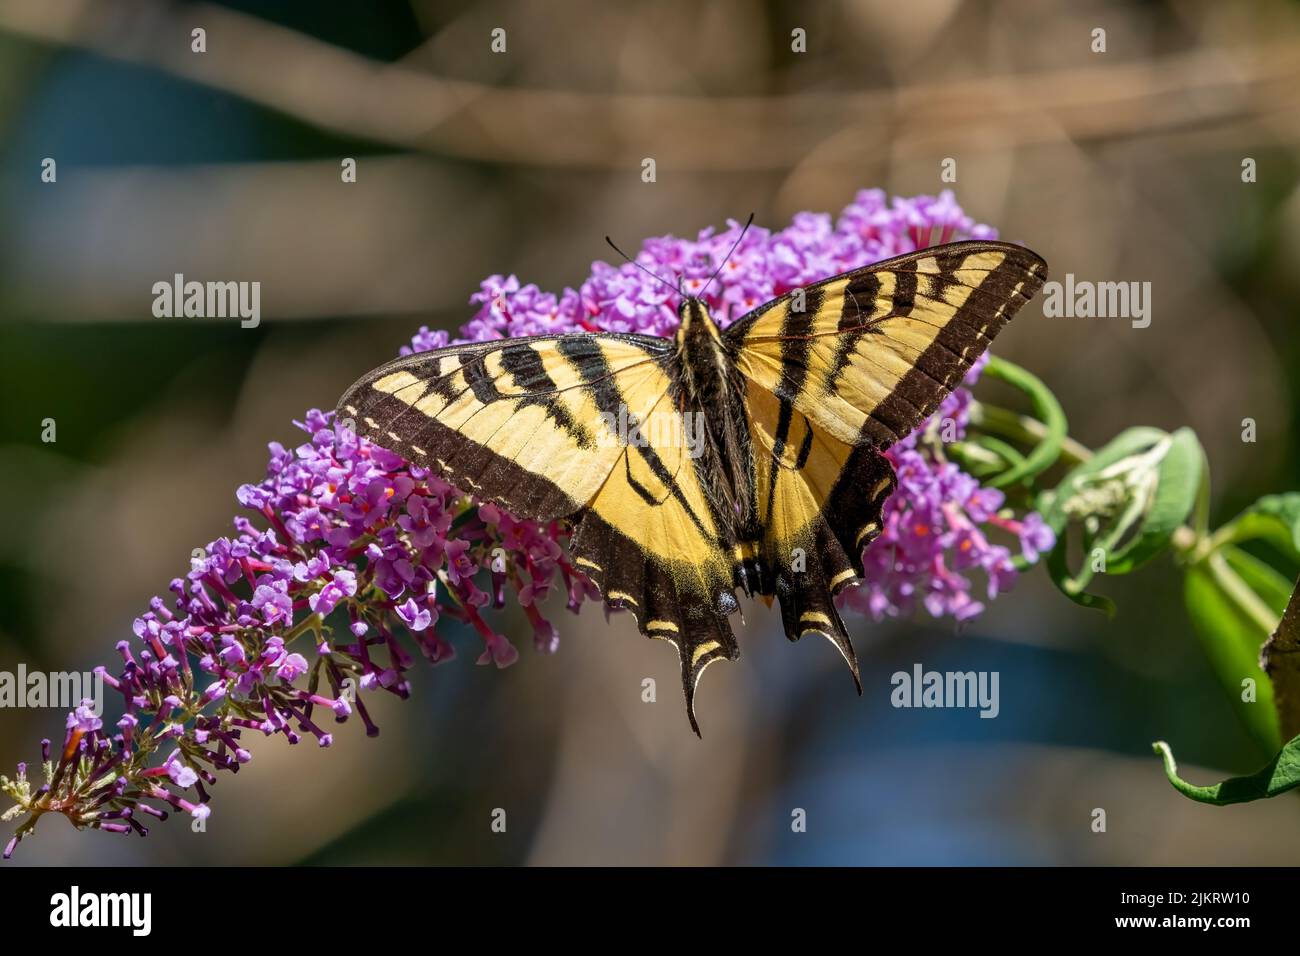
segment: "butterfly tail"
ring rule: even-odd
[[[859,666],[849,635],[835,605],[835,597],[848,586],[858,583],[864,574],[862,550],[881,533],[884,504],[897,485],[890,462],[875,449],[866,445],[852,450],[820,513],[806,525],[797,543],[772,541],[768,557],[775,570],[775,596],[779,599],[784,630],[789,640],[796,641],[809,634],[821,634],[835,646],[849,667],[859,694],[862,690]]]

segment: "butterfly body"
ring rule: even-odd
[[[744,378],[704,303],[694,297],[684,299],[679,309],[680,325],[675,337],[676,352],[666,365],[681,411],[694,417],[686,420],[700,423],[699,472],[706,477],[706,490],[719,531],[719,546],[729,554],[738,543],[755,540],[758,532],[749,431],[743,417]]]
[[[631,334],[566,334],[476,343],[406,356],[371,372],[346,391],[337,409],[359,434],[443,475],[458,487],[528,519],[571,521],[573,562],[597,585],[607,606],[631,611],[644,635],[672,643],[679,652],[688,716],[698,734],[692,701],[699,677],[710,662],[739,656],[729,617],[740,608],[735,591],[778,601],[785,633],[792,641],[816,632],[839,649],[860,688],[855,653],[833,599],[864,576],[862,552],[882,529],[884,503],[897,485],[884,450],[931,415],[998,331],[1047,278],[1044,261],[1020,245],[968,241],[919,251],[791,291],[722,329],[699,299],[683,298],[673,339]]]

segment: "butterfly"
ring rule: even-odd
[[[642,634],[677,647],[689,723],[700,734],[693,701],[701,674],[712,662],[739,657],[729,618],[739,607],[736,591],[777,603],[788,639],[819,633],[839,649],[861,694],[858,662],[834,597],[864,576],[862,552],[882,530],[882,509],[898,482],[884,451],[930,416],[1007,322],[1046,281],[1047,263],[1024,246],[992,241],[964,241],[926,248],[791,290],[722,329],[699,297],[682,295],[673,338],[621,333],[562,333],[459,345],[402,357],[369,372],[345,392],[336,411],[362,436],[440,474],[457,487],[527,520],[572,522],[572,560],[597,587],[607,608],[630,610]]]

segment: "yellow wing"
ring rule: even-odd
[[[435,350],[397,359],[367,374],[346,392],[337,406],[340,419],[351,419],[358,434],[438,472],[465,491],[497,502],[522,517],[542,520],[569,517],[585,506],[606,480],[623,451],[619,438],[618,416],[641,415],[649,411],[668,389],[667,378],[660,364],[667,348],[663,340],[647,336],[577,334],[513,339]]]
[[[897,485],[892,466],[873,445],[852,446],[836,439],[802,413],[790,410],[774,394],[750,381],[746,394],[756,482],[756,502],[761,536],[745,564],[745,573],[755,576],[757,593],[778,598],[786,636],[793,642],[810,633],[822,634],[841,652],[861,693],[858,667],[852,644],[834,603],[836,594],[863,576],[862,549],[881,533],[883,505]]]
[[[674,402],[667,341],[645,336],[580,334],[507,340],[426,352],[396,360],[364,376],[339,400],[339,416],[352,420],[357,433],[439,473],[462,489],[532,520],[572,519],[577,527],[570,547],[576,564],[597,585],[608,607],[631,609],[642,633],[678,647],[691,726],[699,733],[691,704],[699,676],[710,662],[739,653],[726,616],[736,609],[733,560],[720,542],[717,524],[686,440],[686,423]]]
[[[994,242],[960,242],[918,251],[820,282],[777,299],[729,327],[723,336],[740,370],[750,380],[792,406],[838,440],[854,446],[869,443],[884,448],[910,433],[955,388],[995,335],[1044,282],[1048,271],[1042,259],[1022,246]]]
[[[759,593],[778,597],[788,639],[819,632],[835,643],[858,680],[857,665],[847,632],[834,606],[834,595],[863,576],[862,550],[881,532],[883,506],[897,484],[893,469],[879,451],[911,433],[958,384],[993,337],[1046,280],[1046,263],[1030,250],[1006,243],[964,242],[927,249],[838,276],[775,300],[726,329],[723,340],[747,381],[745,398],[752,446],[760,534],[741,572]]]
[[[628,446],[584,515],[572,543],[577,563],[597,585],[609,605],[632,610],[642,634],[672,643],[678,650],[689,721],[698,735],[699,728],[693,709],[695,689],[705,668],[715,660],[737,658],[739,649],[726,617],[739,608],[734,592],[734,558],[725,550],[697,466],[684,442],[671,440]],[[653,410],[659,435],[685,434],[681,415],[665,397]]]

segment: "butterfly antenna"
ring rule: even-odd
[[[610,247],[629,263],[633,265],[671,290],[676,292],[684,297],[680,287],[675,287],[666,280],[629,256],[614,243],[608,235],[604,238]]]
[[[715,271],[699,294],[699,298],[703,298],[709,287],[730,259],[732,255],[743,239],[748,229],[754,220],[755,214],[751,212],[750,216],[737,239],[733,244],[726,256]]]

